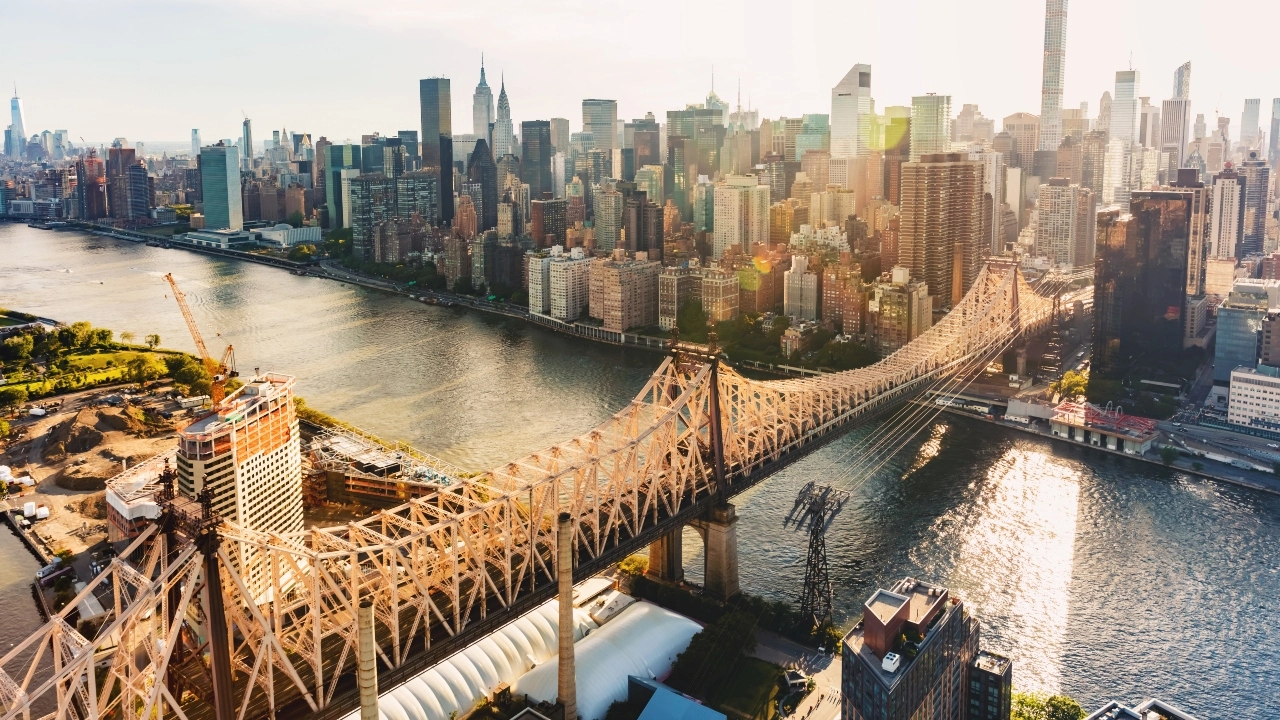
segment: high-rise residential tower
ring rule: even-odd
[[[912,162],[918,161],[922,155],[948,152],[950,143],[951,96],[931,93],[925,95],[912,97],[910,124],[910,158]]]
[[[909,269],[912,277],[925,281],[937,307],[953,306],[960,301],[977,276],[989,239],[984,236],[984,167],[982,162],[969,160],[968,155],[960,153],[923,154],[919,160],[902,165],[899,264]]]
[[[611,156],[613,150],[616,146],[617,104],[616,100],[602,99],[585,99],[582,104],[583,124],[583,131],[593,133],[595,149],[606,150]]]
[[[201,145],[199,128],[191,130],[191,157],[193,162],[199,155]]]
[[[480,79],[473,96],[473,132],[477,138],[485,139],[487,145],[491,145],[490,126],[494,119],[494,104],[492,92],[486,81],[483,56],[480,71]]]
[[[241,160],[242,169],[248,170],[252,170],[253,166],[252,162],[254,153],[252,134],[251,119],[246,117],[243,121],[242,126],[242,143],[241,148],[243,154]]]
[[[869,150],[871,137],[871,116],[874,109],[871,94],[871,65],[857,63],[832,90],[830,124],[830,149],[832,158],[846,158],[860,156]]]
[[[1063,100],[1068,0],[1046,0],[1042,82],[1042,102],[1040,120],[1038,151],[1056,152],[1063,136],[1061,111]]]
[[[439,199],[440,205],[439,220],[444,225],[451,225],[453,218],[453,161],[450,82],[448,78],[430,78],[420,80],[421,151],[423,168],[437,168],[439,173]]]
[[[238,149],[221,142],[217,145],[202,148],[200,154],[201,180],[206,229],[242,230],[243,226],[243,216]]]
[[[713,257],[718,259],[731,247],[736,245],[745,253],[750,252],[754,244],[769,244],[769,186],[760,184],[756,175],[729,176],[724,183],[715,186],[713,201],[714,224],[712,248]]]
[[[1269,190],[1270,186],[1270,169],[1265,161],[1256,150],[1250,150],[1239,167],[1239,171],[1245,182],[1243,231],[1241,241],[1240,258],[1263,254],[1266,233],[1266,226]]]

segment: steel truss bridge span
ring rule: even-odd
[[[1013,266],[989,264],[969,292],[936,326],[873,366],[845,372],[773,381],[749,380],[721,363],[706,348],[678,345],[628,406],[583,435],[351,524],[284,534],[254,532],[225,521],[184,523],[177,502],[57,615],[0,659],[0,719],[60,718],[257,718],[279,711],[335,718],[356,707],[357,606],[363,599],[373,601],[382,683],[388,687],[451,655],[555,594],[556,515],[568,511],[575,519],[575,574],[584,577],[602,570],[783,467],[855,422],[961,369],[1022,333],[1038,332],[1052,321],[1053,300],[1037,295]],[[107,606],[103,622],[79,629],[66,622],[73,609],[92,594]]]

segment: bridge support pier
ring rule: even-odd
[[[738,520],[735,507],[727,502],[711,508],[706,517],[692,521],[691,525],[700,533],[704,541],[705,555],[705,569],[704,592],[718,599],[726,600],[740,593],[736,536],[736,524]]]
[[[656,579],[671,582],[679,582],[684,579],[683,566],[682,528],[677,528],[652,543],[649,547],[649,565],[646,574]]]

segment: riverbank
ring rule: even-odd
[[[1221,474],[1205,469],[1199,460],[1186,460],[1181,456],[1171,464],[1166,464],[1161,458],[1144,455],[1138,455],[1070,439],[1043,432],[1036,425],[1024,426],[984,417],[961,410],[947,407],[939,409],[949,414],[1050,440],[1062,445],[1087,449],[1102,453],[1134,460],[1167,469],[1174,469],[1207,479],[1280,496],[1280,478],[1268,478],[1264,476],[1251,479],[1239,476]],[[1208,463],[1221,464],[1215,461],[1206,459]],[[1202,465],[1200,469],[1195,468],[1196,462]]]
[[[369,276],[325,260],[309,263],[303,263],[241,251],[200,246],[136,231],[108,228],[86,223],[72,223],[66,228],[87,232],[93,235],[141,243],[159,242],[164,249],[181,249],[203,254],[245,261],[287,270],[295,274],[333,280],[385,293],[436,304],[473,309],[490,315],[520,320],[570,336],[619,347],[639,349],[657,353],[665,353],[669,351],[668,338],[608,330],[589,324],[564,322],[550,317],[530,313],[527,309],[505,303],[496,303],[472,296],[439,291],[403,287],[392,282]],[[737,369],[759,372],[782,377],[804,377],[824,374],[823,371],[748,360],[736,361],[726,359],[727,364]]]

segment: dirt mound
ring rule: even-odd
[[[43,454],[45,460],[52,460],[70,453],[81,453],[92,449],[100,444],[104,438],[103,433],[96,428],[98,421],[97,415],[93,410],[82,410],[74,417],[59,423],[49,430]]]
[[[115,475],[116,469],[96,464],[88,464],[84,465],[75,465],[65,468],[54,476],[54,481],[57,486],[68,490],[79,491],[97,491],[105,489],[106,481]]]
[[[105,408],[97,411],[97,424],[98,429],[105,432],[112,431],[121,431],[135,433],[143,432],[146,428],[145,424],[126,409],[116,408]]]
[[[98,492],[85,498],[81,501],[68,503],[68,508],[78,513],[86,518],[94,520],[105,520],[107,517],[107,505],[105,497],[105,492]]]

